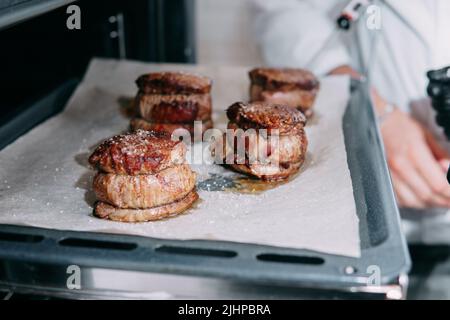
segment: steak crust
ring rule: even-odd
[[[199,197],[196,191],[194,189],[183,198],[177,201],[164,205],[146,209],[123,209],[112,206],[110,204],[102,202],[97,202],[94,209],[94,215],[100,218],[123,222],[141,222],[154,221],[178,215],[182,213],[191,207]]]
[[[209,78],[199,75],[183,72],[154,72],[156,73],[151,73],[140,76],[136,81],[137,85],[142,92],[146,94],[201,94],[210,93],[212,82]]]
[[[94,177],[93,188],[98,200],[123,209],[129,208],[136,209],[150,208],[167,204],[183,198],[195,188],[196,174],[190,169],[189,165],[182,165],[168,168],[153,175],[140,175],[136,176],[120,175],[105,173],[99,173]]]
[[[94,167],[103,172],[126,175],[153,174],[172,166],[181,164],[185,162],[186,146],[179,141],[172,141],[169,135],[160,132],[150,131],[138,130],[134,132],[115,136],[107,140],[100,144],[89,158],[89,163]]]
[[[234,123],[240,128],[245,130],[250,129],[266,129],[269,131],[277,129],[280,135],[286,135],[299,134],[303,129],[306,123],[306,118],[303,113],[293,108],[283,105],[277,105],[261,102],[246,103],[238,102],[228,108],[227,115],[230,121]]]

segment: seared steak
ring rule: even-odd
[[[98,200],[120,208],[131,208],[135,209],[148,208],[164,205],[178,200],[184,197],[195,188],[196,174],[190,169],[189,165],[179,165],[164,170],[152,175],[140,175],[136,176],[120,175],[105,173],[99,173],[95,176],[93,184],[94,191]]]
[[[146,209],[124,209],[115,207],[103,202],[97,202],[94,209],[94,214],[100,218],[124,222],[140,222],[153,221],[162,219],[180,214],[192,206],[198,198],[198,193],[194,190],[193,190],[180,200],[165,205]]]
[[[227,110],[227,115],[229,119],[228,129],[234,130],[234,136],[227,136],[223,154],[226,163],[236,170],[264,180],[272,180],[285,179],[297,172],[305,160],[308,141],[304,130],[305,116],[299,111],[291,107],[280,105],[273,105],[259,102],[246,104],[242,103],[236,103]],[[244,139],[244,155],[238,154],[237,144],[239,139]],[[245,135],[239,138],[238,129],[244,130]],[[268,129],[267,135],[263,135],[260,129]]]
[[[103,172],[126,175],[153,174],[175,165],[181,164],[185,162],[186,147],[181,141],[172,141],[169,135],[163,133],[138,130],[136,132],[112,137],[101,144],[93,153],[89,159],[89,163],[94,167]]]
[[[180,213],[190,207],[198,198],[195,188],[196,175],[185,162],[186,148],[185,144],[179,141],[171,141],[167,133],[160,133],[151,131],[137,130],[136,132],[116,136],[103,142],[94,152],[88,160],[95,167],[100,170],[94,178],[93,187],[97,200],[93,213],[100,218],[126,222],[139,222],[156,220]]]
[[[183,128],[190,132],[192,139],[194,139],[194,121],[204,121],[203,131],[212,127],[212,122],[211,118],[212,106],[210,91],[211,91],[211,80],[205,77],[188,73],[176,72],[162,72],[158,73],[152,73],[139,77],[136,82],[139,88],[136,98],[136,104],[141,118],[133,119],[130,125],[133,130],[138,129],[152,130],[172,134],[176,129]]]

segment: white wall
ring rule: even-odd
[[[253,20],[252,7],[249,0],[196,0],[196,19],[197,41],[197,60],[199,64],[228,65],[236,65],[257,66],[262,64],[262,60],[257,46],[252,34],[252,27],[251,23]]]

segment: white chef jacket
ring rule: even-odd
[[[377,88],[381,95],[404,111],[408,112],[431,129],[442,145],[450,151],[450,146],[434,119],[435,114],[429,104],[426,92],[427,81],[426,72],[431,69],[435,69],[450,65],[450,0],[396,0],[372,1],[381,9],[381,29],[370,30],[366,23],[368,16],[365,11],[357,25],[347,34],[336,37],[322,50],[325,42],[336,29],[336,19],[348,0],[254,0],[257,10],[255,33],[262,50],[263,57],[268,65],[280,67],[306,67],[318,74],[324,74],[336,67],[343,65],[349,65],[362,72],[368,67],[368,77],[371,84]],[[414,215],[413,220],[419,222],[406,226],[413,241],[434,242],[450,242],[450,212],[435,215],[427,213]],[[448,229],[443,230],[443,223],[448,223]],[[313,65],[307,65],[311,60],[315,56]]]

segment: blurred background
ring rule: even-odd
[[[205,0],[196,0],[196,34],[198,49],[197,59],[199,64],[225,64],[255,66],[263,63],[257,43],[254,37],[253,27],[252,23],[255,13],[255,9],[248,0],[229,0],[225,1]]]

